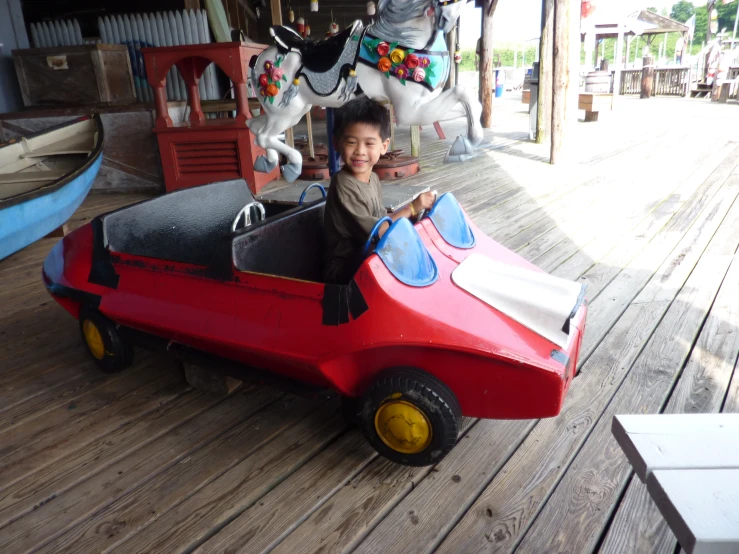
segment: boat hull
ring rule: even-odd
[[[96,161],[84,171],[58,190],[0,210],[0,260],[5,258],[25,247],[42,238],[64,224],[79,207],[89,192],[99,170],[103,156],[99,156]]]
[[[51,137],[72,129],[88,120],[94,123],[94,144],[86,160],[77,167],[57,179],[37,189],[32,189],[15,196],[10,196],[0,200],[0,260],[7,257],[44,237],[64,224],[80,206],[89,192],[100,168],[104,138],[104,131],[99,115],[85,117],[37,132],[27,138],[25,150],[34,145],[33,141],[46,137]],[[74,144],[74,135],[66,135],[72,141],[65,143],[70,151],[55,152],[50,155],[79,154],[79,144]],[[18,148],[18,141],[12,141],[1,148]],[[34,143],[43,149],[44,143]]]

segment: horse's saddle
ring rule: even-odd
[[[270,28],[270,33],[274,38],[279,49],[284,52],[291,51],[299,53],[301,57],[302,66],[298,73],[305,76],[310,86],[317,94],[326,96],[332,94],[337,88],[342,75],[342,69],[348,65],[351,69],[355,67],[364,30],[361,21],[355,21],[352,26],[337,34],[319,41],[304,40],[299,34],[289,27],[281,26],[274,26]]]

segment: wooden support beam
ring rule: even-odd
[[[578,106],[580,86],[581,49],[581,0],[569,0],[569,10],[570,15],[569,22],[569,52],[568,67],[570,78],[570,84],[567,93],[567,97],[566,118],[570,127],[574,127],[578,123],[579,113]]]
[[[457,24],[446,36],[447,47],[450,58],[452,61],[449,77],[444,87],[445,91],[457,85],[457,76],[458,66],[454,61],[454,54],[456,50],[457,36],[459,24]]]
[[[248,36],[249,28],[248,23],[249,23],[246,12],[245,8],[239,3],[237,3],[238,8],[239,12],[239,21],[240,27],[244,34],[244,35]]]
[[[283,25],[281,10],[280,0],[270,0],[272,19],[272,25]],[[285,130],[285,142],[287,146],[294,149],[294,132],[292,127]]]
[[[493,66],[493,18],[494,12],[497,6],[498,0],[485,0],[482,4],[482,40],[480,62],[482,114],[481,121],[483,129],[492,127],[492,102],[495,85]]]
[[[313,138],[312,127],[312,122],[311,111],[309,110],[306,114],[307,138],[309,153],[309,158],[315,158],[314,142]]]
[[[552,113],[553,73],[554,56],[553,52],[554,12],[554,0],[542,0],[542,29],[540,45],[539,81],[538,100],[537,131],[536,142],[540,144],[549,141],[551,136]]]
[[[570,63],[570,0],[554,0],[554,45],[553,49],[554,57],[551,140],[550,163],[555,164],[560,158],[562,151],[566,126],[566,113],[570,79],[569,67]]]
[[[420,127],[415,125],[410,127],[411,151],[411,156],[418,157],[420,156]]]
[[[282,20],[281,7],[280,0],[270,0],[271,11],[272,21],[272,25],[282,25]]]
[[[244,11],[246,17],[256,22],[258,21],[256,14],[252,8],[248,5],[246,0],[238,0],[241,7]]]
[[[654,77],[654,65],[655,61],[653,57],[648,56],[643,58],[642,82],[640,98],[647,99],[651,97]]]
[[[240,29],[238,2],[238,0],[228,0],[223,4],[226,4],[228,10],[229,24],[232,29]]]
[[[200,9],[200,0],[184,0],[184,8],[185,10],[196,9],[194,10]]]

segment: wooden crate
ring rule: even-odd
[[[12,53],[25,106],[56,105],[89,105],[106,106],[132,103],[136,101],[134,84],[127,47],[123,45],[94,44],[90,45],[13,50]]]
[[[600,111],[611,111],[613,104],[613,95],[609,93],[599,93],[581,92],[579,95],[579,101],[578,108],[581,110],[585,110],[585,122],[591,122],[598,121],[598,115]]]

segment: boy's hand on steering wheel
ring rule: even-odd
[[[431,192],[426,192],[421,194],[413,201],[413,205],[416,212],[419,212],[423,210],[427,210],[433,207],[435,200],[435,195]]]

